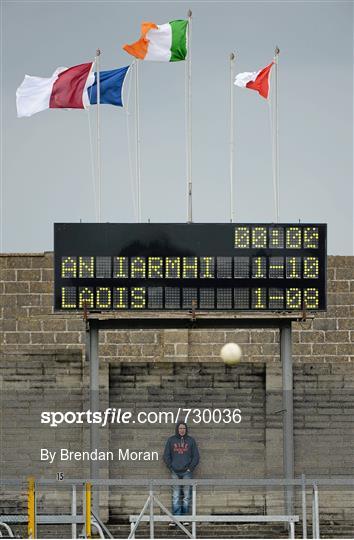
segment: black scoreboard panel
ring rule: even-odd
[[[54,224],[55,277],[55,310],[62,310],[110,310],[190,310],[193,306],[198,310],[284,311],[301,310],[326,310],[326,224],[102,224]]]

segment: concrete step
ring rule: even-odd
[[[283,525],[277,524],[201,524],[197,526],[197,538],[213,538],[226,539],[230,538],[241,539],[275,539],[288,538],[288,534]],[[321,538],[339,538],[352,539],[354,536],[354,523],[347,524],[329,525],[321,524]],[[164,524],[156,524],[155,529],[155,538],[186,538],[182,531],[175,528],[171,529]],[[124,524],[120,525],[111,525],[108,528],[115,538],[127,538],[129,533],[129,526]],[[138,529],[136,534],[136,538],[149,538],[149,525],[143,522]],[[296,524],[296,537],[302,537],[302,523]],[[312,531],[308,526],[308,537],[312,537]],[[187,528],[191,531],[191,525]]]
[[[207,538],[214,539],[279,539],[288,538],[288,534],[283,525],[273,524],[202,524],[197,526],[197,538],[203,539]],[[354,522],[341,523],[321,523],[320,533],[322,539],[354,539]],[[58,539],[71,538],[71,527],[67,525],[61,526],[55,525],[51,526],[45,525],[38,526],[38,538]],[[165,524],[155,524],[155,539],[161,539],[165,538],[174,539],[181,539],[187,537],[180,531],[175,528],[171,529]],[[105,524],[115,539],[121,539],[129,537],[130,527],[129,523],[115,524],[109,524]],[[136,539],[149,538],[149,524],[143,522],[139,527],[136,533]],[[18,534],[20,538],[26,538],[26,526],[14,525],[12,527],[13,532]],[[300,522],[296,527],[295,534],[297,538],[302,538],[302,526]],[[308,525],[308,537],[312,539],[312,530]],[[79,525],[77,529],[78,534],[82,533]],[[99,537],[94,534],[94,538]]]

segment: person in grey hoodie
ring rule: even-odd
[[[180,422],[176,427],[176,431],[174,436],[169,437],[166,443],[163,457],[166,464],[171,473],[173,479],[191,479],[195,468],[199,462],[199,453],[197,444],[194,438],[188,435],[188,429],[186,423]],[[172,513],[175,515],[183,515],[188,514],[191,495],[191,486],[174,485],[172,491]]]

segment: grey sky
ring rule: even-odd
[[[141,21],[150,20],[159,24],[185,17],[188,7],[193,11],[192,58],[193,68],[193,154],[194,220],[198,222],[229,221],[229,79],[228,57],[231,50],[237,53],[236,72],[259,70],[271,61],[276,43],[280,48],[279,82],[280,222],[328,222],[329,254],[353,254],[353,2],[328,2],[34,2],[2,1],[2,75],[1,79],[2,111],[2,236],[4,252],[35,252],[52,249],[53,222],[95,221],[88,122],[90,116],[94,135],[96,107],[91,112],[50,110],[22,119],[16,119],[15,93],[25,74],[49,77],[58,66],[71,66],[92,60],[98,46],[102,50],[101,69],[111,69],[130,64],[133,60],[120,47],[139,38]],[[147,62],[141,64],[142,210],[143,221],[179,222],[186,220],[186,184],[184,106],[184,62],[168,64]],[[251,91],[236,88],[235,200],[237,222],[270,222],[274,220],[269,112],[267,102]],[[126,222],[135,221],[128,155],[127,124],[133,141],[133,116],[116,107],[102,106],[102,221]],[[131,93],[131,114],[135,110]]]

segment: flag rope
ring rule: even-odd
[[[275,106],[276,110],[275,111],[276,115],[275,128],[275,139],[276,161],[275,165],[276,169],[277,193],[277,222],[279,222],[280,206],[280,187],[279,164],[279,128],[278,113],[279,79],[278,74],[279,56],[279,52],[280,52],[278,47],[276,47],[275,54],[275,89],[276,101]]]
[[[127,141],[128,149],[128,157],[129,177],[132,197],[134,220],[137,221],[138,219],[137,206],[136,202],[135,181],[133,170],[133,157],[131,136],[131,132],[129,122],[131,116],[130,109],[131,92],[132,82],[132,70],[129,70],[129,79],[127,85],[128,89],[127,92],[128,96],[127,97],[126,120]]]
[[[87,112],[88,123],[89,139],[90,153],[91,173],[93,192],[94,203],[94,207],[95,221],[98,221],[97,202],[96,186],[95,171],[93,152],[92,131],[92,129],[90,115],[90,109],[88,109]]]
[[[100,57],[101,53],[100,49],[97,49],[96,54],[95,62],[96,66],[97,80],[97,105],[96,109],[97,115],[97,167],[98,189],[98,222],[101,222],[101,197],[102,185],[101,174],[102,170],[101,163],[101,137],[100,114]]]
[[[229,143],[230,151],[230,221],[231,223],[235,221],[234,194],[234,130],[235,132],[234,123],[234,74],[235,54],[231,53],[229,58],[230,78],[230,139]]]
[[[191,223],[193,220],[192,185],[192,117],[191,119],[192,111],[192,90],[191,86],[192,72],[192,11],[188,9],[188,20],[187,43],[188,56],[185,67],[186,67],[185,77],[186,81],[186,145],[187,179],[187,222]]]
[[[279,223],[279,206],[280,208],[279,199],[279,152],[278,129],[278,62],[279,48],[276,46],[274,59],[275,69],[275,81],[271,76],[271,89],[270,96],[268,100],[272,147],[272,163],[273,189],[275,213],[275,222]]]
[[[139,92],[139,60],[135,60],[135,124],[136,146],[136,167],[137,201],[137,210],[138,218],[137,220],[140,224],[141,220],[141,174],[140,151],[140,115]]]
[[[93,152],[92,129],[90,114],[91,107],[89,107],[85,110],[87,110],[88,125],[89,137],[90,155],[91,171],[92,186],[93,190],[94,208],[94,213],[95,221],[98,221],[97,200],[96,185],[95,170]],[[89,100],[91,103],[92,87],[91,85],[89,95]]]
[[[187,220],[188,222],[188,197],[189,197],[188,193],[189,189],[188,176],[189,167],[188,162],[189,149],[188,132],[188,111],[189,107],[188,92],[188,64],[186,61],[184,66],[185,70],[184,91],[185,91],[184,100],[185,132],[185,163],[186,185],[186,195],[187,203],[186,208]],[[187,49],[189,55],[189,44],[187,41]],[[187,34],[187,40],[188,38],[188,32]]]
[[[268,101],[269,118],[271,138],[272,165],[272,170],[273,190],[275,218],[275,222],[277,222],[278,211],[277,204],[278,199],[277,196],[277,184],[276,180],[275,161],[275,151],[274,136],[273,113],[272,108],[271,97]]]

